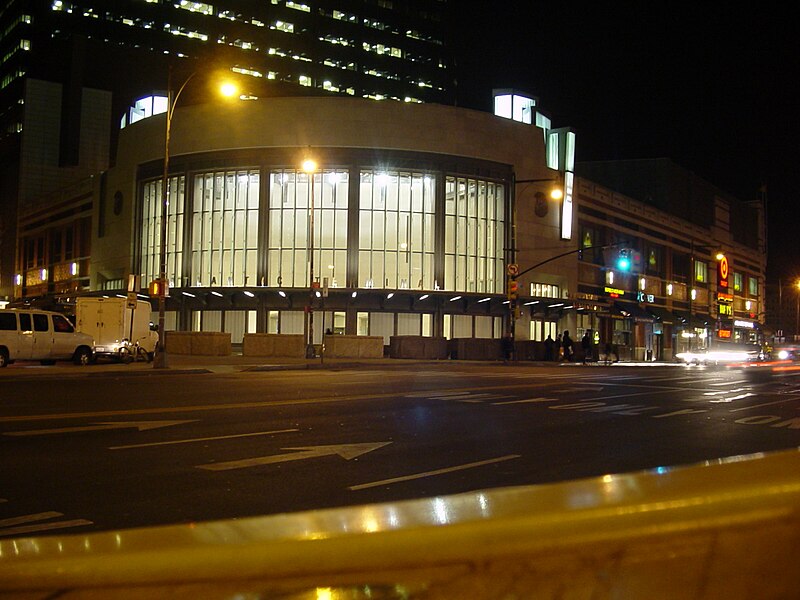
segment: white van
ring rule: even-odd
[[[52,364],[57,360],[70,360],[79,365],[89,364],[94,358],[94,339],[89,335],[77,332],[72,324],[64,315],[54,312],[31,309],[1,309],[0,314],[0,367],[4,367],[16,360],[37,360],[44,364]]]

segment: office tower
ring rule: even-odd
[[[273,95],[327,93],[405,102],[451,102],[454,89],[452,64],[444,39],[446,0],[219,0],[212,2],[171,0],[6,0],[0,6],[0,247],[0,297],[8,293],[13,262],[17,210],[22,215],[54,202],[47,195],[81,178],[96,174],[111,165],[119,128],[128,108],[138,96],[166,89],[168,67],[173,67],[176,79],[210,67],[236,73],[246,94]]]

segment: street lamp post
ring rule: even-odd
[[[315,354],[314,345],[313,318],[313,301],[315,293],[314,266],[314,215],[315,211],[314,204],[314,182],[317,165],[313,159],[307,158],[302,165],[303,171],[310,175],[309,225],[309,299],[307,311],[308,313],[308,335],[306,353],[306,358],[314,358]]]
[[[511,281],[515,281],[524,273],[518,273],[512,276],[512,270],[508,268],[512,265],[516,265],[516,230],[517,226],[516,211],[516,186],[519,184],[525,184],[549,182],[552,183],[561,181],[559,176],[549,178],[519,179],[514,178],[512,181],[512,201],[511,246],[507,263],[507,290],[508,285]],[[516,305],[515,301],[509,298],[509,318],[507,332],[510,343],[513,345],[516,335],[515,325],[516,319]],[[554,185],[549,192],[549,197],[553,200],[561,200],[563,197],[563,189],[557,185]]]
[[[175,108],[182,92],[197,73],[197,71],[192,72],[173,95],[172,82],[172,67],[170,66],[168,71],[167,90],[167,107],[165,115],[165,129],[164,154],[161,193],[159,266],[158,307],[158,327],[159,339],[157,351],[154,357],[153,368],[168,368],[166,336],[165,327],[165,315],[167,287],[167,269],[168,195],[169,161],[171,126]],[[222,86],[221,93],[226,96],[233,96],[237,91],[233,84],[227,83]]]

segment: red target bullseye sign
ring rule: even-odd
[[[718,262],[718,276],[719,286],[725,288],[729,287],[728,283],[729,271],[729,265],[727,257],[723,256]]]

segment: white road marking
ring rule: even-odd
[[[556,402],[560,400],[555,398],[539,397],[532,398],[510,401],[500,402],[496,402],[492,405],[507,405],[516,404],[531,403],[552,402]]]
[[[62,513],[53,511],[38,513],[3,519],[0,519],[0,536],[14,536],[42,531],[80,526],[88,525],[92,525],[92,522],[84,519],[76,519],[64,521],[53,521],[46,523],[36,523],[36,522],[65,516]],[[31,522],[36,524],[30,525]]]
[[[374,443],[347,444],[307,447],[283,448],[287,450],[300,450],[300,452],[293,452],[285,454],[274,455],[203,465],[197,465],[196,468],[214,471],[228,470],[258,466],[334,455],[338,455],[349,460],[390,444],[392,442],[379,442]]]
[[[348,487],[349,490],[356,491],[376,487],[433,476],[474,468],[521,457],[521,455],[514,454],[486,460],[421,473],[408,475],[379,481],[356,485]]]
[[[59,521],[34,525],[6,528],[0,529],[0,536],[18,537],[22,535],[50,530],[92,525],[92,521],[81,519],[74,519],[76,520]]]
[[[116,422],[100,423],[91,425],[74,427],[8,432],[4,433],[5,436],[33,436],[55,434],[83,432],[118,429],[135,428],[141,431],[154,429],[194,422],[193,420],[177,420],[175,421],[150,421],[128,422]]]
[[[180,440],[176,440],[148,443],[137,444],[109,447],[109,450],[127,449],[188,443],[206,441],[211,441],[236,438],[275,434],[279,433],[296,432],[300,430],[297,428],[287,429],[228,435]]]

